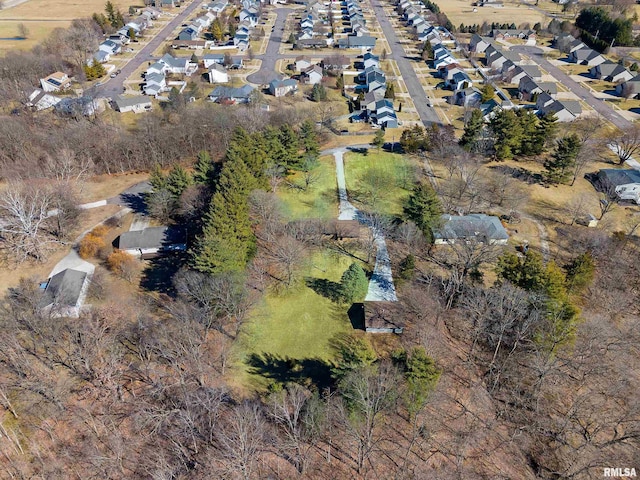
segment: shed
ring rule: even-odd
[[[392,333],[399,334],[403,333],[404,325],[404,314],[400,303],[396,302],[382,301],[364,301],[363,306],[365,331],[369,333]]]

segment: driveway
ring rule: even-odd
[[[116,78],[107,78],[106,82],[98,86],[91,89],[90,92],[96,98],[112,98],[116,95],[122,94],[124,90],[123,84],[142,64],[151,60],[153,52],[166,40],[175,29],[184,23],[185,19],[199,7],[203,0],[193,0],[189,6],[180,9],[180,11],[173,20],[172,20],[141,49],[136,54],[125,66],[121,68],[121,72]]]
[[[617,113],[604,101],[593,96],[590,90],[574,80],[559,68],[544,57],[542,49],[534,46],[512,46],[510,50],[519,52],[529,56],[537,63],[546,70],[559,82],[587,103],[592,108],[601,115],[619,128],[624,128],[629,127],[632,123]]]
[[[385,12],[379,0],[372,0],[371,3],[375,14],[382,30],[388,42],[391,51],[388,54],[388,58],[393,59],[397,64],[404,82],[411,97],[422,122],[427,126],[433,123],[442,124],[435,110],[430,104],[423,87],[406,55],[406,53],[399,42],[398,37]],[[405,35],[409,34],[405,31]]]
[[[277,60],[281,57],[279,50],[283,37],[283,33],[287,16],[295,10],[288,8],[278,8],[274,10],[277,15],[273,30],[270,34],[266,52],[261,55],[256,55],[255,58],[262,60],[260,71],[247,76],[247,81],[256,85],[261,85],[270,83],[278,74],[275,69]]]

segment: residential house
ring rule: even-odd
[[[360,102],[360,108],[370,113],[371,112],[375,111],[377,103],[384,99],[385,90],[379,89],[364,94],[364,98]]]
[[[229,81],[229,77],[227,71],[224,67],[216,63],[212,65],[207,69],[207,76],[209,83],[226,83]]]
[[[640,74],[631,79],[624,82],[616,86],[616,93],[621,96],[629,98],[637,98],[640,94]]]
[[[572,51],[569,55],[568,60],[571,62],[584,65],[595,66],[605,62],[607,60],[600,53],[592,49],[586,47],[576,50]]]
[[[44,110],[53,107],[60,102],[61,98],[53,95],[40,89],[35,89],[29,96],[26,105],[38,111]]]
[[[404,314],[402,307],[398,302],[384,301],[366,301],[362,304],[357,304],[352,307],[354,310],[350,312],[353,317],[357,316],[363,319],[364,329],[367,333],[387,333],[402,334],[405,325],[403,320]]]
[[[363,64],[365,69],[369,68],[370,67],[379,67],[380,65],[380,57],[369,52],[368,52],[364,54],[363,59]]]
[[[99,46],[99,51],[104,51],[112,55],[118,54],[121,53],[122,48],[121,44],[117,43],[112,40],[106,39],[108,40],[103,41]]]
[[[195,29],[192,27],[187,27],[183,29],[182,29],[178,35],[178,40],[197,40],[199,36],[199,32]]]
[[[145,95],[156,96],[167,89],[166,79],[164,73],[147,73],[145,76],[145,81],[143,86],[143,90]]]
[[[321,62],[322,67],[326,70],[336,71],[345,70],[351,67],[351,60],[347,57],[340,55],[325,57]]]
[[[222,54],[205,54],[202,58],[204,68],[207,69],[214,64],[224,65],[226,57],[226,61],[230,64],[225,66],[230,69],[238,69],[243,68],[243,57],[239,56],[226,56]]]
[[[254,6],[247,8],[243,9],[239,14],[239,18],[240,22],[248,21],[253,28],[258,22],[258,9]]]
[[[295,68],[296,71],[301,72],[312,66],[312,63],[309,57],[305,56],[298,56],[300,57],[296,57],[294,62]]]
[[[518,90],[519,94],[518,95],[519,99],[525,101],[535,101],[538,95],[545,92],[554,100],[558,92],[556,82],[536,82],[528,76],[526,76],[520,80]]]
[[[617,83],[631,80],[634,76],[631,72],[621,65],[608,60],[589,69],[590,76],[596,79]]]
[[[216,87],[208,96],[209,100],[217,103],[234,104],[242,104],[250,102],[254,89],[255,88],[249,85],[245,85],[239,88],[220,86]]]
[[[514,38],[523,39],[536,38],[536,32],[530,29],[526,30],[514,29],[495,29],[491,31],[491,34],[489,35],[495,39],[507,39]]]
[[[457,105],[465,107],[478,107],[481,103],[482,97],[482,93],[478,88],[474,87],[470,87],[468,88],[462,89],[455,91],[453,95],[448,97],[448,101],[454,105]]]
[[[338,40],[338,47],[342,49],[360,49],[363,53],[367,51],[372,51],[375,47],[377,39],[375,37],[367,36],[360,36],[350,35],[343,39]]]
[[[443,244],[453,244],[460,241],[465,242],[474,241],[491,245],[506,245],[509,237],[507,232],[498,217],[484,214],[471,214],[463,216],[454,216],[446,214],[441,217],[442,226],[433,230],[434,244],[438,245]]]
[[[140,257],[186,251],[186,233],[184,229],[180,227],[170,226],[160,226],[158,227],[149,227],[142,230],[135,230],[122,233],[117,240],[118,248],[133,256]]]
[[[212,12],[213,13],[218,16],[220,15],[227,6],[229,1],[225,0],[216,0],[218,1],[211,2],[203,5],[202,8]]]
[[[598,172],[596,187],[602,189],[614,188],[619,199],[624,200],[631,200],[640,205],[640,171],[633,169],[603,169]]]
[[[90,282],[90,273],[83,271],[72,269],[65,269],[49,278],[39,304],[41,310],[53,317],[66,317],[75,318],[79,317],[82,308],[86,299],[87,292]]]
[[[48,92],[53,92],[62,91],[68,89],[71,85],[71,81],[69,77],[65,73],[61,72],[55,72],[40,80],[41,87],[43,91]]]
[[[146,112],[152,110],[152,102],[148,97],[140,95],[132,96],[126,96],[116,95],[113,101],[117,111],[121,113],[131,112],[138,113]]]
[[[324,38],[311,38],[305,39],[296,40],[296,47],[301,49],[310,48],[325,48],[332,44],[332,39]]]
[[[567,53],[571,53],[576,50],[587,48],[586,44],[569,34],[562,34],[555,38],[554,43],[555,47],[562,52]]]
[[[493,46],[489,46],[485,51],[485,60],[487,66],[494,70],[501,70],[502,66],[505,62],[510,61],[515,64],[519,64],[521,60],[520,56],[517,52],[505,51],[502,50]]]
[[[84,116],[92,116],[97,113],[98,105],[93,97],[85,96],[74,98],[69,97],[63,98],[53,107],[55,111],[58,115],[65,116],[77,117]]]
[[[87,59],[86,64],[89,66],[91,66],[96,62],[100,64],[105,63],[109,61],[111,57],[111,53],[108,52],[103,50],[99,50],[93,54],[91,58]]]
[[[172,48],[177,49],[191,49],[195,50],[208,48],[211,43],[210,41],[202,40],[173,40],[171,43]]]
[[[384,98],[376,102],[374,110],[370,114],[370,121],[375,124],[383,128],[398,128],[398,119],[391,100]]]
[[[543,92],[538,95],[536,102],[536,107],[540,115],[548,114],[552,114],[556,116],[559,122],[570,122],[576,119],[582,112],[582,107],[578,101],[564,100],[554,100],[547,92]]]
[[[448,55],[433,60],[433,68],[439,72],[442,77],[442,70],[445,69],[450,65],[454,65],[457,67],[459,67],[458,61],[459,60],[450,55]]]
[[[189,57],[174,57],[167,53],[157,62],[164,65],[163,69],[165,73],[176,74],[183,74],[187,76],[191,76],[197,69],[197,64],[191,62]]]
[[[317,65],[313,65],[304,70],[300,76],[302,84],[303,83],[311,85],[319,84],[322,80],[323,76],[323,71],[321,67]]]
[[[468,88],[472,86],[473,82],[467,73],[463,71],[458,71],[452,75],[450,80],[447,80],[447,85],[454,91]]]
[[[469,51],[477,53],[484,53],[487,48],[492,44],[492,39],[488,37],[484,37],[477,34],[473,34],[470,41],[469,47]]]
[[[268,90],[270,94],[276,97],[282,97],[288,94],[297,90],[297,81],[288,77],[287,79],[274,79],[269,85]]]

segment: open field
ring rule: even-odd
[[[8,38],[8,40],[0,40],[0,54],[10,50],[26,50],[43,41],[54,29],[67,27],[73,19],[89,17],[95,12],[103,12],[105,2],[102,0],[89,0],[85,1],[73,0],[30,0],[15,7],[0,11],[0,39]],[[17,26],[23,22],[30,32],[26,40],[19,40],[13,39],[17,34]],[[113,2],[122,12],[126,14],[130,5],[136,5],[142,2],[131,2],[131,0],[114,0]]]
[[[413,184],[416,174],[416,167],[411,159],[403,155],[369,149],[367,154],[356,153],[352,152],[345,154],[345,169],[347,188],[350,200],[358,207],[384,214],[400,216],[404,199],[409,195],[409,190]]]
[[[466,25],[475,24],[481,25],[485,20],[489,23],[495,22],[504,23],[515,23],[518,25],[525,23],[530,23],[532,27],[536,22],[547,23],[549,20],[541,13],[524,5],[517,3],[505,3],[503,8],[478,7],[477,12],[473,12],[474,7],[471,6],[471,2],[463,0],[446,0],[448,1],[439,3],[441,10],[445,13],[456,28],[462,23]]]

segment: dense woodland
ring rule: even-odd
[[[565,207],[572,221],[558,226],[557,254],[547,258],[533,248],[520,251],[471,241],[446,247],[432,246],[432,232],[442,213],[495,212],[517,216],[527,199],[525,184],[571,185],[588,172],[609,142],[620,147],[619,162],[640,150],[640,129],[634,127],[600,139],[601,119],[583,119],[561,130],[553,118],[505,111],[486,124],[476,111],[470,111],[460,140],[449,126],[413,127],[402,133],[400,148],[421,167],[398,216],[381,215],[376,209],[376,193],[390,180],[370,175],[364,192],[366,221],[386,233],[400,300],[395,314],[407,323],[403,336],[368,336],[355,330],[331,339],[332,360],[286,358],[270,355],[246,359],[254,371],[268,380],[268,387],[256,390],[235,381],[231,352],[262,298],[272,292],[284,295],[306,286],[299,270],[315,251],[329,250],[352,261],[338,282],[324,282],[336,311],[343,313],[365,296],[366,273],[375,261],[373,236],[346,243],[336,223],[318,219],[289,219],[277,195],[284,188],[312,191],[319,178],[319,154],[328,137],[316,130],[318,112],[295,109],[267,112],[258,109],[192,105],[178,99],[165,109],[141,116],[133,126],[123,126],[106,115],[73,119],[18,110],[0,120],[0,177],[9,184],[0,197],[3,261],[11,265],[42,261],[67,241],[79,215],[74,192],[89,175],[149,170],[153,190],[144,201],[157,222],[189,225],[189,252],[166,263],[163,290],[148,288],[145,280],[101,258],[89,294],[93,309],[78,319],[52,318],[40,310],[38,284],[27,278],[4,296],[0,310],[0,459],[4,478],[88,479],[333,478],[460,479],[600,478],[604,467],[638,467],[640,444],[640,401],[636,392],[640,379],[640,249],[635,232],[639,224],[615,233],[575,225],[585,208],[578,198]],[[20,99],[23,79],[30,82],[61,65],[53,45],[41,51],[3,58],[1,93],[9,112]],[[544,173],[532,175],[506,165],[505,161],[539,162]],[[615,207],[614,192],[600,191],[601,219]],[[422,167],[430,162],[444,168],[436,183]],[[55,217],[43,215],[56,207]]]

